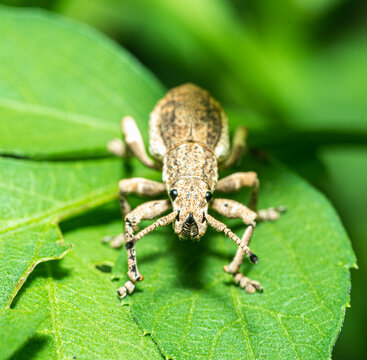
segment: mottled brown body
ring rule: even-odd
[[[259,182],[255,172],[234,173],[218,182],[218,165],[228,167],[240,158],[246,145],[247,130],[243,127],[239,127],[235,134],[231,152],[230,150],[227,118],[220,104],[205,90],[192,84],[185,84],[171,90],[159,101],[151,114],[149,126],[150,141],[149,150],[155,161],[152,161],[146,153],[142,138],[134,120],[130,117],[125,117],[121,123],[127,147],[136,156],[147,166],[162,170],[163,184],[142,178],[126,179],[120,181],[120,200],[122,213],[125,220],[125,238],[120,235],[112,241],[115,246],[124,241],[128,256],[129,280],[119,290],[119,295],[123,297],[133,292],[135,283],[143,279],[137,267],[135,245],[140,239],[158,227],[173,223],[174,229],[179,238],[197,240],[203,236],[208,224],[218,231],[223,232],[238,245],[238,250],[232,262],[224,270],[233,275],[235,281],[249,293],[262,289],[259,283],[249,279],[239,272],[243,258],[247,254],[252,262],[257,263],[257,259],[248,246],[256,224],[256,220],[276,220],[279,216],[280,208],[273,208],[257,212],[257,197]],[[233,200],[219,199],[212,200],[214,190],[225,192],[233,192],[245,186],[251,187],[250,208]],[[219,213],[230,218],[240,218],[247,226],[241,240],[224,224],[217,220],[208,213],[209,206]],[[157,200],[143,204],[132,211],[126,199],[126,194],[135,193],[146,196],[161,195],[166,190],[171,201]],[[138,233],[134,234],[141,220],[153,219],[172,207],[172,211]],[[109,143],[109,150],[118,156],[124,156],[126,147],[119,139]]]
[[[169,91],[164,98],[160,100],[151,114],[150,125],[150,153],[159,161],[163,161],[162,178],[168,193],[177,187],[178,193],[178,198],[173,204],[179,215],[175,223],[175,232],[182,238],[198,239],[205,233],[207,225],[206,221],[202,221],[202,214],[207,211],[208,202],[204,199],[207,192],[213,193],[218,180],[218,163],[227,157],[229,152],[229,138],[227,120],[225,113],[219,103],[206,91],[192,84],[186,84]]]
[[[202,146],[212,153],[220,162],[228,156],[229,148],[229,139],[227,119],[225,114],[219,103],[206,91],[192,84],[186,84],[169,91],[164,98],[160,100],[151,114],[150,125],[150,145],[149,149],[152,156],[162,161],[166,154],[169,156],[169,151],[181,144],[193,142]]]

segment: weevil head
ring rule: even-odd
[[[207,227],[206,215],[208,210],[208,205],[212,197],[212,192],[203,180],[181,179],[176,182],[168,191],[172,202],[173,208],[177,213],[177,216],[173,226],[176,234],[182,239],[198,240],[205,234]]]

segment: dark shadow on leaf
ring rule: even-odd
[[[81,215],[61,222],[60,227],[63,234],[85,227],[100,225],[105,225],[116,220],[121,218],[120,210],[119,210],[117,202],[113,202],[89,211]]]
[[[181,241],[177,238],[173,243],[171,238],[170,241],[173,244],[169,246],[169,250],[174,256],[176,265],[179,270],[177,273],[179,278],[176,280],[181,286],[189,288],[199,289],[205,286],[206,282],[202,275],[202,270],[208,254],[208,243],[204,236],[199,242],[187,241]]]
[[[29,339],[24,346],[17,350],[17,352],[10,358],[13,360],[29,360],[36,357],[39,352],[49,343],[52,341],[51,337],[48,335],[39,335],[37,334]]]
[[[100,271],[104,273],[112,273],[113,266],[114,265],[106,262],[105,263],[101,263],[95,264],[95,268]]]
[[[139,256],[139,263],[145,264],[148,263],[156,261],[165,256],[166,254],[162,252],[155,252],[148,255],[145,255]],[[126,272],[127,270],[127,263],[126,265]]]
[[[61,258],[61,260],[53,260],[45,262],[38,264],[31,274],[29,276],[24,284],[19,291],[12,303],[11,308],[15,308],[19,298],[23,296],[23,295],[28,289],[36,278],[47,278],[51,277],[56,280],[60,280],[66,277],[73,271],[67,268],[63,267],[63,263]]]

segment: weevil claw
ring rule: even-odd
[[[117,291],[118,294],[121,300],[122,299],[125,297],[126,297],[127,294],[127,290],[125,286],[120,287]]]
[[[125,297],[128,293],[129,295],[134,291],[135,287],[134,283],[130,280],[129,280],[121,287],[117,290],[118,294],[121,299]]]
[[[251,262],[255,264],[259,263],[258,262],[258,257],[253,253],[251,253],[249,257]]]

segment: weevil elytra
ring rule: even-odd
[[[121,298],[133,292],[136,283],[144,279],[138,269],[136,257],[135,244],[154,229],[173,223],[174,232],[182,239],[199,240],[205,233],[208,225],[225,234],[238,245],[238,249],[231,263],[224,267],[225,271],[233,275],[234,281],[249,293],[262,290],[259,282],[249,279],[240,272],[240,267],[246,254],[253,263],[257,263],[257,256],[249,249],[249,243],[256,225],[256,220],[277,220],[283,207],[257,210],[257,202],[259,187],[259,181],[256,172],[241,172],[235,173],[218,181],[218,168],[228,168],[240,158],[246,146],[247,132],[246,128],[241,126],[235,132],[231,150],[230,148],[227,118],[221,106],[208,92],[193,84],[184,84],[169,91],[157,104],[150,116],[149,131],[150,138],[149,151],[154,160],[147,155],[141,135],[133,118],[129,117],[123,118],[121,125],[126,145],[119,139],[112,140],[108,145],[109,150],[116,155],[123,157],[128,149],[145,165],[162,171],[162,183],[142,178],[123,179],[119,183],[119,195],[122,214],[125,221],[125,233],[113,238],[107,237],[113,247],[120,247],[124,242],[127,253],[129,280],[118,291]],[[240,218],[247,227],[241,239],[226,226],[208,213],[208,208],[212,209],[228,218]],[[251,187],[249,207],[233,200],[212,198],[214,190],[224,193],[234,192],[243,187]],[[139,206],[132,211],[126,197],[130,193],[146,196],[159,196],[167,192],[169,199],[150,201]],[[149,226],[137,233],[139,223],[143,220],[153,220],[172,208],[171,212],[155,221]]]

